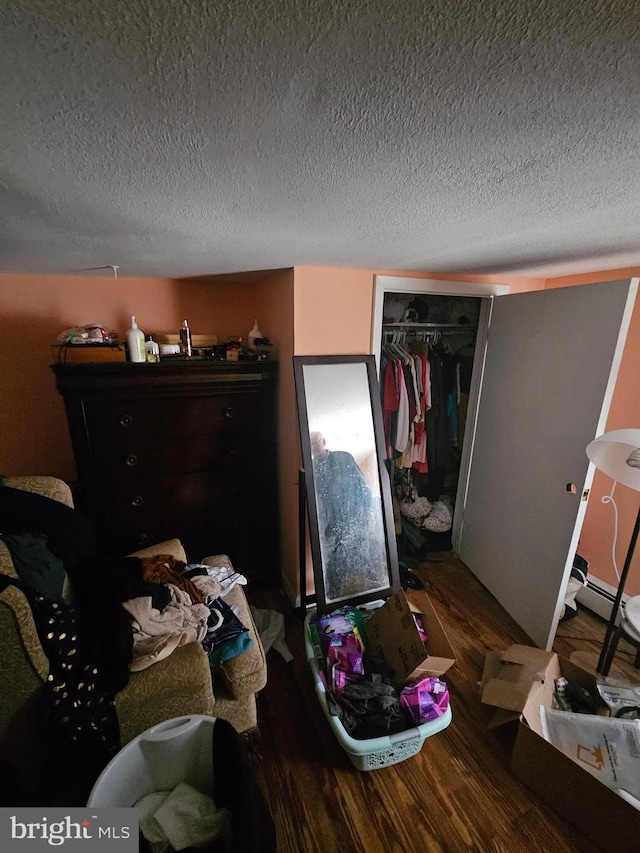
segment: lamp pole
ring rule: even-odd
[[[609,652],[611,642],[616,626],[616,620],[621,603],[623,594],[634,553],[640,529],[640,508],[639,508],[621,576],[608,625],[607,631],[597,667],[596,671],[601,674],[607,675],[611,662]]]

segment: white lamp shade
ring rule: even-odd
[[[594,439],[586,448],[586,453],[591,462],[600,470],[612,479],[635,490],[640,491],[640,467],[629,465],[627,461],[631,454],[640,448],[640,429],[623,429],[608,432]]]

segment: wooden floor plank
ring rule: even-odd
[[[256,771],[276,824],[279,853],[451,853],[459,851],[593,853],[597,848],[534,796],[508,770],[514,732],[486,728],[493,709],[480,703],[478,685],[488,649],[502,650],[513,642],[530,643],[527,637],[472,574],[453,555],[440,555],[437,562],[424,563],[417,569],[456,653],[456,664],[444,675],[450,690],[453,718],[450,727],[426,740],[419,754],[391,767],[364,772],[353,767],[321,711],[305,655],[302,618],[292,612],[280,590],[248,590],[249,600],[256,606],[285,612],[286,641],[295,659],[288,664],[273,650],[268,653],[268,684],[258,697],[258,717],[262,735]],[[554,650],[568,657],[575,652],[597,659],[605,628],[603,621],[581,608],[578,617],[560,626]],[[622,643],[615,660],[618,671],[640,681],[632,665],[634,650]]]

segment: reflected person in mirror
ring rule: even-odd
[[[352,596],[385,586],[389,582],[383,546],[377,528],[373,497],[362,472],[352,455],[346,451],[329,451],[324,436],[319,431],[311,431],[310,438],[326,598],[332,600]]]

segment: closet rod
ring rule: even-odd
[[[434,345],[440,342],[443,337],[464,336],[471,335],[473,340],[475,340],[476,329],[472,326],[451,324],[433,324],[428,328],[423,324],[419,326],[415,324],[401,326],[398,324],[393,328],[384,327],[383,332],[382,347],[397,345],[403,343],[422,343]]]
[[[475,331],[475,327],[467,324],[441,323],[419,323],[400,322],[396,323],[383,323],[382,329],[429,329],[452,330],[471,330]]]
[[[436,336],[439,340],[442,336],[471,334],[475,335],[476,329],[470,326],[462,326],[448,327],[444,326],[427,328],[419,328],[415,327],[411,328],[401,327],[398,326],[392,329],[387,328],[383,329],[383,338],[385,341],[393,338],[400,339],[423,336]]]

